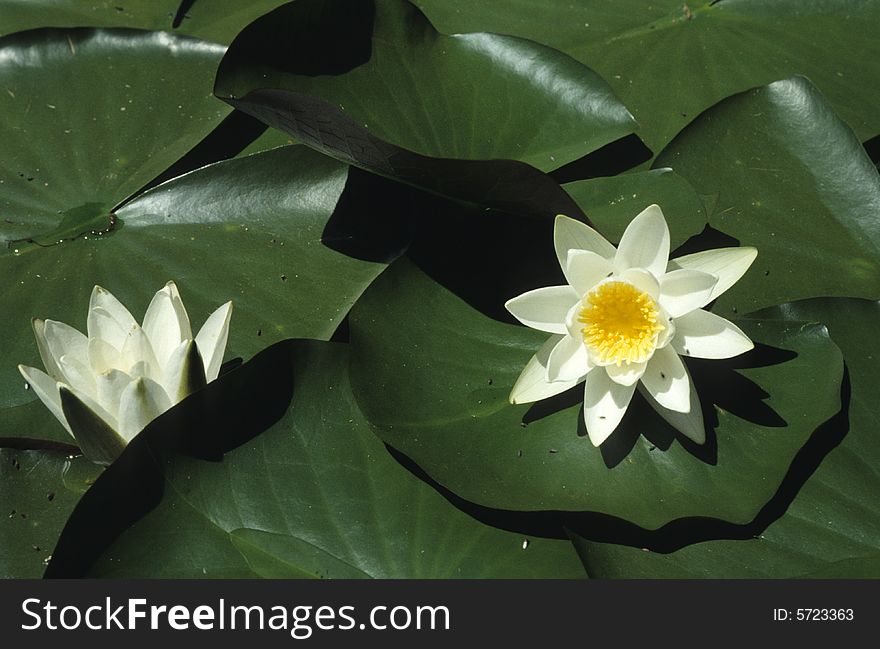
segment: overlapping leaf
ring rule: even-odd
[[[484,31],[523,36],[562,50],[599,72],[632,111],[642,128],[640,134],[656,152],[702,111],[732,94],[798,74],[806,75],[818,86],[834,108],[862,140],[880,133],[880,88],[876,82],[880,72],[880,48],[876,36],[880,7],[877,3],[842,0],[658,0],[647,3],[642,0],[580,0],[524,0],[478,3],[467,0],[415,0],[437,26],[446,33]]]
[[[532,201],[531,210],[542,214],[539,198],[547,202],[562,198],[543,175],[515,160],[546,170],[557,168],[633,131],[634,121],[599,76],[561,53],[524,40],[489,34],[446,36],[436,31],[420,12],[406,0],[302,0],[281,7],[248,26],[233,42],[219,69],[215,92],[233,105],[348,163],[445,195],[473,202],[510,205]]]
[[[655,164],[673,168],[715,204],[710,215],[710,224],[760,251],[755,270],[720,299],[716,308],[723,314],[738,313],[807,297],[832,296],[880,298],[880,176],[851,130],[838,118],[814,86],[803,77],[780,81],[727,99],[700,116],[661,153]]]

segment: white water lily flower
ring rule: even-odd
[[[753,349],[753,343],[740,329],[727,320],[702,309],[740,279],[758,255],[755,248],[741,247],[710,250],[669,260],[670,235],[660,206],[650,205],[629,224],[617,249],[590,226],[560,214],[555,221],[554,240],[557,255],[568,284],[532,290],[508,301],[505,306],[524,325],[553,334],[528,363],[511,391],[510,403],[528,403],[556,395],[585,381],[584,416],[589,437],[596,447],[603,443],[619,425],[637,386],[665,420],[697,444],[706,441],[700,401],[680,355],[711,359],[729,358]]]
[[[149,422],[218,376],[227,341],[232,305],[229,301],[212,313],[195,337],[192,333],[189,319],[174,282],[168,282],[152,299],[141,326],[112,294],[96,285],[91,295],[87,321],[87,335],[61,322],[34,318],[32,322],[40,355],[47,372],[19,364],[19,370],[39,398],[75,439],[86,456],[100,464],[110,464]]]

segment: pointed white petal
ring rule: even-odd
[[[99,286],[95,286],[91,295],[89,309],[87,329],[89,339],[100,338],[117,349],[121,349],[124,339],[128,332],[136,323],[129,311],[108,291]]]
[[[191,327],[176,286],[173,282],[169,282],[155,294],[144,317],[143,329],[150,341],[160,367],[164,368],[173,352],[183,340],[192,339]]]
[[[23,377],[33,389],[36,395],[63,426],[68,433],[71,433],[71,429],[66,420],[63,413],[57,381],[41,370],[19,364],[18,368]]]
[[[645,372],[641,378],[642,383],[654,399],[663,407],[680,412],[688,413],[692,405],[689,398],[690,392],[690,380],[684,365],[672,346],[668,346],[657,350],[649,361]]]
[[[119,409],[122,395],[124,391],[133,379],[126,373],[116,369],[112,369],[96,376],[96,393],[98,404],[102,406],[112,417],[118,421]]]
[[[208,382],[215,380],[219,374],[227,342],[231,317],[233,308],[231,300],[215,310],[208,318],[196,336],[195,340],[204,365],[206,378]]]
[[[624,271],[619,274],[618,278],[631,284],[641,291],[647,294],[656,301],[660,295],[660,285],[656,277],[652,274],[644,269],[633,268]]]
[[[692,380],[688,373],[690,390],[689,399],[691,405],[690,412],[684,413],[670,410],[660,405],[643,385],[638,386],[646,400],[665,421],[697,444],[704,444],[706,437],[702,409],[699,398]]]
[[[583,250],[590,251],[610,261],[614,258],[616,251],[613,245],[594,229],[584,223],[563,215],[558,215],[555,220],[554,231],[554,243],[556,252],[561,268],[565,269],[568,261],[569,251],[574,250]]]
[[[657,277],[661,277],[666,270],[670,247],[670,235],[665,219],[659,206],[651,205],[637,215],[627,227],[623,235],[614,260],[615,272],[621,272],[630,268],[642,268],[647,270]]]
[[[672,345],[679,354],[700,358],[713,359],[721,359],[733,357],[753,349],[754,344],[736,325],[721,317],[704,310],[696,310],[676,320],[677,329]]]
[[[46,345],[56,362],[63,356],[68,356],[83,365],[88,365],[88,338],[79,331],[63,323],[51,320],[45,320],[43,329]]]
[[[623,386],[611,380],[606,371],[598,368],[589,373],[586,379],[584,403],[584,417],[589,437],[594,446],[598,447],[606,440],[617,427],[626,411],[635,389],[635,385]]]
[[[174,405],[190,394],[206,385],[206,374],[204,365],[196,342],[192,340],[182,342],[173,353],[165,370],[162,385]]]
[[[663,307],[670,317],[676,318],[684,315],[707,304],[713,289],[717,282],[717,278],[713,275],[699,271],[684,269],[679,269],[665,274],[660,280],[660,294],[659,303]]]
[[[571,249],[569,253],[566,265],[563,269],[568,282],[580,296],[585,295],[598,283],[611,274],[613,266],[611,261],[591,251]]]
[[[522,323],[532,328],[551,333],[564,334],[567,330],[565,324],[566,317],[570,308],[578,301],[579,297],[573,288],[569,285],[540,288],[533,290],[507,301],[505,306],[510,313]]]
[[[562,339],[563,335],[553,335],[544,343],[538,351],[529,361],[518,378],[511,391],[509,399],[512,404],[530,403],[554,396],[570,389],[584,378],[579,376],[577,380],[547,382],[547,367],[550,353]]]
[[[38,318],[32,318],[32,325],[41,359],[48,374],[56,380],[62,379],[55,357],[52,355],[45,337],[45,321]]]
[[[731,247],[704,251],[680,257],[670,261],[668,270],[683,269],[697,270],[710,273],[718,277],[718,282],[712,290],[709,301],[714,300],[726,291],[742,277],[754,261],[757,255],[757,250],[752,247]]]
[[[134,376],[143,376],[158,382],[162,380],[162,371],[146,332],[137,325],[129,331],[123,344],[120,354],[121,369]]]
[[[72,390],[62,383],[59,388],[63,410],[66,418],[70,423],[73,435],[84,454],[92,461],[104,465],[111,464],[125,449],[126,442],[117,431],[114,425],[108,423],[108,415],[98,404],[80,393]]]
[[[128,441],[141,432],[148,423],[170,408],[172,404],[168,396],[159,384],[147,378],[140,377],[133,380],[126,388],[121,397],[119,413],[119,433]]]
[[[550,353],[547,365],[547,381],[569,381],[576,380],[585,375],[590,369],[589,359],[586,347],[580,337],[573,337],[567,334],[556,345]]]
[[[621,385],[626,386],[634,385],[643,375],[647,366],[647,361],[642,363],[623,363],[619,366],[613,364],[605,366],[605,369],[612,381]]]

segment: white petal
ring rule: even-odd
[[[647,361],[642,363],[623,363],[619,366],[613,364],[605,366],[605,370],[608,374],[612,381],[621,385],[628,386],[635,384],[641,378],[645,371],[647,366]]]
[[[676,318],[686,314],[707,304],[713,289],[717,282],[717,278],[713,275],[699,271],[684,269],[679,269],[665,274],[660,280],[660,294],[659,303],[666,311],[670,317]]]
[[[204,365],[207,382],[215,380],[219,374],[227,342],[233,306],[231,300],[215,310],[208,318],[196,336],[195,340]]]
[[[661,349],[657,349],[650,360],[641,380],[645,387],[654,399],[663,407],[683,413],[689,412],[691,405],[689,397],[690,393],[690,381],[686,370],[679,356],[670,345]]]
[[[80,393],[70,389],[66,384],[59,384],[59,390],[65,416],[70,423],[74,437],[85,456],[94,462],[103,465],[109,465],[124,451],[126,443],[116,429],[108,420],[108,416],[98,404]]]
[[[192,339],[192,334],[189,319],[176,286],[173,282],[169,282],[155,294],[144,317],[143,328],[149,339],[160,367],[164,368],[173,352],[183,340]]]
[[[116,369],[113,369],[96,376],[96,391],[98,403],[113,417],[118,420],[119,410],[122,394],[131,382],[132,378],[126,373]]]
[[[547,365],[547,381],[572,381],[584,376],[590,370],[590,364],[587,349],[583,342],[582,338],[568,335],[560,340],[550,353]]]
[[[119,418],[119,432],[128,441],[135,437],[151,421],[170,408],[172,404],[168,396],[159,384],[147,378],[137,378],[130,383],[123,392],[120,403]]]
[[[91,369],[90,365],[80,363],[77,359],[67,355],[63,355],[59,360],[59,366],[65,378],[64,382],[68,384],[73,388],[77,390],[85,393],[92,397],[96,396],[95,385],[95,376]]]
[[[584,377],[579,377],[575,380],[549,382],[546,377],[549,357],[550,353],[564,337],[560,335],[553,335],[544,343],[538,351],[529,361],[518,378],[511,391],[509,399],[512,404],[530,403],[554,396],[569,389],[581,381]]]
[[[119,350],[100,338],[90,338],[88,345],[89,362],[93,372],[97,375],[108,371],[112,369],[121,369],[122,367]],[[120,339],[124,342],[125,338]]]
[[[646,400],[665,421],[697,444],[703,444],[706,438],[703,414],[698,395],[692,381],[689,376],[690,393],[689,398],[692,407],[688,413],[678,412],[662,407],[641,384],[639,388]]]
[[[587,294],[596,284],[611,274],[613,266],[611,261],[591,251],[571,249],[569,253],[566,265],[563,269],[568,282],[580,296]]]
[[[95,286],[91,294],[87,327],[88,339],[98,338],[103,340],[118,350],[121,349],[125,337],[130,329],[135,326],[136,322],[128,310],[108,291],[99,286]]]
[[[71,386],[62,383],[59,386],[60,390],[65,389],[72,394],[95,415],[101,419],[106,425],[115,430],[118,430],[118,423],[117,418],[101,405],[98,402],[95,398],[88,394]],[[78,433],[76,424],[71,421],[71,426],[74,436],[77,437]]]
[[[605,371],[597,369],[588,374],[586,379],[584,405],[584,419],[591,442],[597,447],[605,441],[617,427],[626,411],[635,389],[635,385],[625,386],[613,382]]]
[[[41,370],[19,364],[18,368],[23,377],[33,389],[36,395],[63,426],[68,433],[72,432],[64,416],[61,403],[57,381]]]
[[[631,284],[644,293],[648,294],[655,301],[659,299],[660,293],[660,284],[654,275],[647,271],[642,269],[633,268],[621,272],[618,278]]]
[[[128,333],[120,353],[119,362],[122,369],[133,376],[143,376],[157,382],[162,380],[162,371],[146,332],[139,326],[135,325]]]
[[[43,332],[48,349],[56,361],[65,355],[74,359],[84,365],[88,365],[88,338],[79,331],[63,323],[51,320],[45,320],[43,328]]]
[[[670,247],[670,235],[665,219],[659,206],[651,205],[637,215],[627,227],[623,235],[614,260],[615,272],[621,272],[630,268],[642,268],[647,270],[657,277],[661,277],[666,270]]]
[[[62,379],[61,374],[55,358],[50,351],[45,336],[45,321],[38,318],[32,318],[32,325],[41,359],[48,374],[56,380]]]
[[[616,252],[614,246],[595,230],[584,223],[563,215],[558,215],[555,220],[554,231],[554,243],[556,252],[561,268],[565,271],[570,250],[584,250],[592,252],[606,259],[612,260]]]
[[[206,382],[206,374],[204,365],[196,341],[189,340],[183,342],[172,355],[165,369],[162,384],[172,403],[176,404],[193,392],[205,386]]]
[[[566,333],[565,319],[570,308],[579,301],[579,296],[570,285],[540,288],[533,290],[507,301],[505,306],[510,313],[522,323],[532,328],[551,333],[560,334]]]
[[[752,247],[734,247],[703,251],[670,260],[669,271],[681,268],[701,271],[710,273],[718,277],[718,282],[712,290],[709,301],[714,300],[726,291],[742,277],[754,261],[757,255],[757,250]]]
[[[719,316],[704,310],[696,310],[676,320],[677,329],[672,345],[679,354],[700,358],[719,359],[730,358],[746,352],[754,348],[753,342],[734,324]]]

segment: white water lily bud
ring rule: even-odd
[[[113,462],[131,440],[151,421],[218,376],[227,341],[232,305],[229,301],[211,314],[197,335],[193,336],[188,316],[174,282],[169,282],[153,296],[141,326],[111,293],[96,285],[90,299],[87,322],[87,335],[61,322],[36,319],[32,322],[39,352],[46,371],[19,364],[19,370],[41,400],[77,442],[84,454],[94,462],[105,465]]]
[[[729,358],[753,349],[752,341],[734,324],[702,308],[737,282],[755,260],[758,251],[749,247],[710,250],[669,260],[670,234],[660,207],[652,204],[631,221],[617,249],[588,225],[561,215],[557,217],[554,232],[555,250],[568,284],[532,290],[508,301],[505,306],[524,325],[553,334],[525,367],[510,394],[511,403],[528,403],[553,396],[585,381],[584,416],[589,437],[596,447],[603,443],[619,425],[637,386],[664,419],[697,444],[705,441],[704,423],[697,393],[680,356],[714,359]]]

